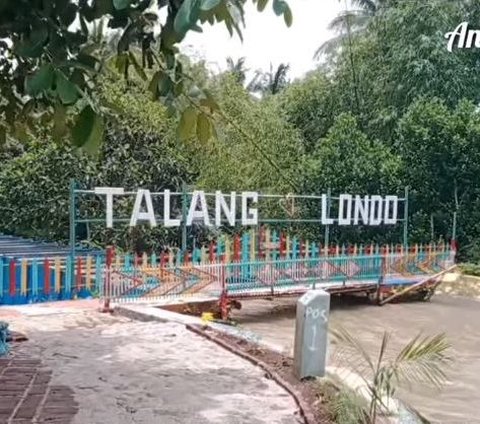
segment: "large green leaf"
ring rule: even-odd
[[[91,106],[87,104],[78,116],[75,124],[72,130],[72,141],[75,146],[82,148],[89,153],[95,153],[98,149],[103,137],[104,127],[103,118],[96,113],[91,107]]]
[[[201,2],[200,9],[203,11],[208,11],[216,7],[222,0],[202,0]]]
[[[76,85],[67,79],[63,73],[57,71],[56,76],[56,90],[63,104],[67,104],[66,105],[75,103],[79,95],[78,90]]]
[[[103,139],[105,128],[103,117],[99,115],[95,115],[94,123],[91,134],[87,141],[83,146],[83,150],[92,155],[98,154],[100,145],[101,145]]]
[[[179,36],[183,38],[188,31],[193,27],[194,27],[200,13],[201,0],[184,0],[175,18],[174,23],[174,30]]]
[[[63,10],[59,12],[59,16],[62,24],[66,27],[67,27],[72,24],[76,17],[77,13],[77,5],[72,3],[68,3],[64,8]]]
[[[127,8],[130,4],[130,0],[113,0],[113,4],[116,10],[121,10]]]
[[[164,72],[163,72],[160,77],[158,81],[158,87],[160,96],[165,96],[171,92],[174,86],[172,81],[170,77]]]
[[[39,26],[33,29],[28,38],[24,41],[20,43],[15,45],[15,51],[18,55],[26,57],[35,58],[39,57],[43,53],[43,48],[48,39],[48,28],[44,22],[43,24],[39,24]]]
[[[193,131],[197,122],[197,112],[195,108],[191,107],[187,107],[183,112],[178,126],[178,135],[181,140],[185,140],[189,138],[193,133]]]
[[[67,130],[66,119],[66,108],[60,104],[56,104],[55,107],[53,117],[53,123],[54,123],[52,135],[55,141],[59,141],[65,135]]]
[[[210,139],[211,135],[211,124],[209,119],[207,115],[203,113],[202,113],[198,115],[196,131],[197,135],[197,136],[200,142],[205,143]]]
[[[35,96],[46,90],[50,89],[53,83],[55,72],[51,64],[46,64],[40,67],[34,75],[26,80],[26,92],[30,95]]]
[[[269,0],[258,0],[257,6],[257,10],[260,12],[262,12],[265,8],[268,3]]]
[[[284,0],[273,0],[273,9],[276,15],[279,16],[285,13],[288,8],[289,10],[289,7],[286,1]]]
[[[148,87],[148,91],[152,93],[152,99],[155,100],[158,98],[159,86],[159,82],[161,77],[164,72],[162,71],[159,71],[155,72],[150,81]]]
[[[287,26],[289,27],[291,26],[293,22],[293,18],[291,10],[289,6],[287,4],[287,7],[285,11],[283,17],[284,15],[284,20]]]

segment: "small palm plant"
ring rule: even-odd
[[[439,388],[445,383],[446,379],[445,369],[451,359],[446,355],[450,347],[444,334],[428,337],[416,336],[395,355],[391,355],[388,350],[391,334],[384,332],[378,353],[375,358],[370,355],[360,341],[354,337],[344,328],[333,329],[331,334],[336,347],[337,354],[342,360],[346,360],[349,368],[354,370],[361,380],[366,391],[365,396],[361,396],[358,392],[341,392],[337,398],[335,415],[343,416],[342,422],[353,422],[367,424],[376,424],[379,413],[382,409],[388,410],[388,405],[392,400],[397,389],[403,385],[419,384],[432,386]]]

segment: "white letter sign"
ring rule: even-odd
[[[223,211],[227,219],[230,226],[235,226],[236,197],[236,193],[231,191],[230,198],[230,208],[226,202],[224,196],[220,191],[216,191],[215,196],[215,226],[220,227],[221,225],[221,212]]]
[[[170,190],[166,189],[168,190],[164,190],[164,226],[167,227],[176,227],[180,226],[180,219],[172,219],[170,216],[171,207],[170,206]]]
[[[370,208],[370,225],[375,226],[379,225],[382,223],[383,215],[383,201],[382,197],[377,195],[373,195],[372,197],[371,195]]]
[[[135,226],[139,220],[144,220],[149,221],[151,227],[155,227],[157,225],[156,223],[150,192],[149,190],[139,189],[137,193],[133,210],[130,222],[131,227]],[[145,197],[147,212],[141,212],[142,202],[144,197]]]
[[[191,227],[194,218],[204,219],[203,220],[204,225],[210,226],[210,223],[205,195],[204,191],[194,191],[192,195],[192,199],[188,213],[187,218],[186,225]],[[200,210],[196,210],[197,204],[200,200]]]
[[[323,194],[322,195],[322,204],[321,211],[322,209],[321,221],[322,225],[330,225],[334,223],[334,221],[332,218],[328,218],[327,215],[327,195]]]
[[[393,225],[397,223],[398,205],[398,197],[396,196],[386,196],[385,199],[384,219],[384,223],[388,225]],[[391,217],[390,214],[390,209],[392,209],[391,212]]]
[[[242,217],[241,219],[242,225],[257,225],[258,221],[258,210],[255,208],[248,208],[248,202],[249,198],[253,203],[258,203],[258,193],[254,192],[242,192]]]
[[[341,194],[339,198],[339,213],[338,224],[341,225],[349,225],[351,224],[352,216],[352,196],[348,194]],[[345,215],[345,202],[347,202],[346,213]]]
[[[120,195],[124,193],[124,188],[106,187],[96,187],[94,190],[95,194],[106,194],[106,224],[107,228],[113,228],[113,195]]]
[[[369,225],[369,206],[370,200],[368,195],[364,197],[363,202],[359,195],[356,195],[355,199],[354,218],[354,225],[359,225],[360,215],[364,225]]]

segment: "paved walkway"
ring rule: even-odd
[[[297,408],[292,398],[272,380],[266,378],[260,369],[185,329],[181,324],[144,323],[97,313],[95,304],[67,304],[51,306],[35,306],[11,309],[0,307],[0,320],[8,321],[12,330],[26,333],[30,341],[19,344],[19,354],[42,358],[42,363],[52,370],[50,392],[60,385],[70,387],[78,404],[78,412],[73,419],[72,424],[190,424],[224,423],[235,424],[293,424],[299,422]],[[32,368],[22,384],[30,384],[37,367],[32,361]],[[44,402],[47,414],[51,402],[41,400],[40,395],[30,402]],[[65,424],[69,421],[49,421],[56,424]],[[67,397],[64,392],[53,400]],[[18,421],[22,424],[36,421]]]
[[[51,371],[43,369],[40,360],[18,356],[0,358],[0,424],[55,423],[68,424],[77,412],[77,405],[74,399],[72,390],[66,386],[57,386],[51,385]]]

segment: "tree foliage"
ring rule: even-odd
[[[287,121],[301,131],[305,146],[306,152],[311,152],[320,141],[327,133],[334,121],[335,113],[338,109],[336,99],[332,95],[333,85],[329,78],[321,73],[317,72],[309,74],[305,79],[295,82],[280,94],[278,101]]]
[[[298,188],[303,156],[303,150],[301,140],[297,131],[281,119],[278,104],[271,99],[259,102],[252,98],[247,91],[236,82],[233,76],[225,75],[219,82],[214,92],[225,117],[217,122],[218,132],[218,141],[202,152],[197,151],[197,155],[202,158],[200,182],[203,186],[225,190],[238,190],[238,188],[256,190],[260,187],[266,191],[288,192]]]
[[[223,23],[230,33],[242,37],[241,27],[244,23],[244,0],[53,0],[5,0],[0,3],[0,102],[0,114],[5,122],[1,127],[2,138],[8,132],[16,138],[23,138],[27,132],[35,132],[35,123],[40,114],[45,123],[53,121],[56,135],[63,135],[70,127],[73,144],[92,152],[98,148],[105,129],[104,114],[110,106],[99,101],[95,94],[97,79],[104,69],[104,60],[99,53],[99,46],[92,35],[96,30],[95,24],[105,17],[108,27],[121,33],[116,44],[115,64],[120,73],[127,78],[132,69],[143,80],[149,79],[148,86],[154,99],[159,99],[173,110],[179,107],[177,98],[190,94],[184,91],[185,75],[182,64],[178,59],[178,45],[189,31],[202,31],[201,25]],[[285,0],[271,0],[275,15],[283,16],[287,25],[292,23],[291,10]],[[211,104],[207,96],[198,94],[192,100],[199,110],[211,110]],[[199,134],[203,139],[211,136],[211,126],[204,123],[206,114],[199,113],[202,129]],[[64,125],[65,108],[73,110],[76,118],[70,125]],[[260,12],[266,7],[268,0],[253,0]],[[147,76],[144,68],[153,69],[152,75]],[[160,13],[166,13],[166,18],[160,22]],[[140,60],[135,53],[137,49],[140,53]]]
[[[272,70],[264,76],[264,89],[277,95],[254,98],[245,83],[245,62],[230,60],[230,71],[213,77],[202,62],[192,63],[177,53],[176,46],[186,32],[197,29],[194,24],[222,22],[234,32],[240,30],[242,1],[227,10],[237,26],[233,25],[223,8],[227,0],[156,1],[147,9],[142,1],[56,1],[31,2],[31,12],[21,0],[19,9],[11,12],[12,1],[1,1],[0,30],[10,34],[0,46],[1,115],[5,118],[0,124],[0,158],[4,161],[0,174],[2,230],[64,240],[67,221],[65,204],[58,204],[64,221],[55,221],[47,205],[62,194],[67,199],[66,182],[72,176],[86,183],[176,188],[183,182],[211,189],[318,194],[330,188],[335,195],[343,191],[355,194],[402,194],[405,186],[410,186],[409,242],[432,241],[451,237],[454,211],[457,219],[457,234],[464,257],[480,251],[479,126],[480,81],[477,70],[479,57],[473,49],[448,52],[444,35],[464,20],[479,21],[480,1],[437,2],[384,0],[354,2],[355,7],[362,7],[367,19],[353,27],[347,44],[327,59],[327,65],[288,85],[284,70]],[[382,228],[375,232],[364,229],[332,229],[331,242],[401,241],[401,233]],[[143,228],[133,235],[126,231],[115,236],[125,245],[133,237],[151,247],[176,240],[172,233],[151,235]],[[144,49],[142,41],[159,11],[168,14],[163,26]],[[78,26],[66,25],[58,16],[62,5],[75,10]],[[72,130],[74,143],[97,153],[95,157],[77,156],[66,143]],[[14,216],[9,209],[25,208],[30,198],[42,203],[37,215],[33,209]],[[290,22],[290,12],[285,2],[271,0],[274,11]],[[47,26],[48,38],[43,40],[40,28],[30,23],[45,20],[46,12],[52,20]],[[43,181],[62,187],[27,194]],[[63,40],[56,54],[50,55],[56,33]],[[318,204],[304,210],[303,216],[318,215]],[[60,59],[66,47],[72,49],[65,64]],[[96,148],[101,133],[106,135],[106,145]],[[263,10],[268,1],[256,0],[257,9]],[[99,242],[106,235],[99,230],[93,237]],[[105,24],[116,31],[103,36]],[[31,49],[39,56],[24,56]],[[111,13],[97,7],[107,4]],[[73,93],[71,83],[82,89]],[[18,18],[18,25],[11,26],[13,18]],[[316,227],[315,237],[324,231]],[[17,17],[22,9],[26,18]]]

